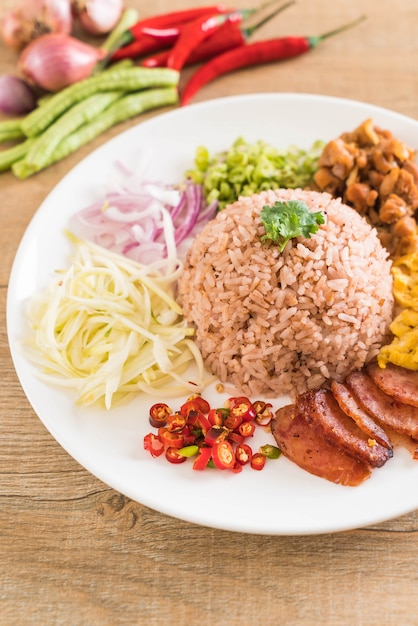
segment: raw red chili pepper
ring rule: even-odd
[[[292,58],[307,52],[329,37],[339,33],[357,24],[364,19],[363,17],[344,26],[319,36],[303,37],[290,37],[278,38],[250,43],[233,49],[221,54],[209,61],[196,71],[187,84],[181,97],[181,105],[187,104],[200,88],[217,77],[241,68]]]
[[[219,469],[232,469],[236,463],[235,454],[232,445],[228,441],[224,440],[214,444],[212,448],[212,459],[215,465]]]
[[[180,26],[175,27],[165,28],[155,28],[146,26],[142,28],[142,35],[144,35],[158,39],[165,40],[167,39],[172,40],[172,38],[177,38],[180,33]]]
[[[150,36],[144,35],[121,48],[120,48],[113,53],[111,57],[112,62],[127,58],[134,59],[138,57],[154,53],[168,48],[175,42],[178,37],[178,34],[169,39],[168,37],[162,41],[162,40]]]
[[[227,13],[229,9],[220,3],[219,5],[211,5],[167,13],[154,16],[140,20],[129,29],[123,33],[118,43],[119,47],[112,55],[112,61],[119,60],[125,58],[133,58],[160,50],[173,44],[177,38],[179,34],[181,26],[200,17]],[[166,37],[163,45],[156,37],[146,33],[151,29],[178,29],[178,34],[172,34],[172,39]]]
[[[264,468],[266,461],[266,456],[258,452],[254,454],[253,455],[250,462],[252,468],[256,470],[261,470]]]
[[[197,7],[156,15],[140,20],[129,29],[134,36],[137,36],[141,34],[143,27],[162,28],[167,28],[180,25],[196,19],[203,15],[213,14],[221,14],[232,10],[221,4],[220,4]]]
[[[150,452],[153,457],[157,457],[164,453],[165,446],[161,439],[153,433],[148,433],[144,438],[144,449]]]
[[[177,71],[181,70],[190,54],[198,45],[206,39],[226,21],[241,21],[245,15],[245,10],[229,13],[231,14],[204,16],[184,25],[178,38],[168,56],[166,66]]]
[[[186,456],[180,454],[177,448],[172,447],[168,447],[165,452],[165,455],[168,461],[175,464],[179,464],[185,462],[187,458]]]
[[[230,415],[240,417],[243,422],[250,421],[256,417],[256,413],[253,407],[252,402],[246,397],[242,396],[240,397],[230,398],[228,402],[229,404]]]
[[[295,0],[291,0],[277,9],[254,25],[247,27],[240,26],[239,21],[228,20],[212,33],[192,50],[183,65],[187,66],[205,61],[214,57],[221,53],[245,44],[248,39],[261,27],[271,19],[286,8],[294,3]],[[163,51],[148,57],[141,62],[141,65],[148,67],[161,67],[166,66],[170,53],[169,49]]]
[[[165,426],[168,418],[172,412],[171,408],[165,403],[157,403],[152,405],[149,412],[149,421],[152,426],[157,428],[161,426]]]

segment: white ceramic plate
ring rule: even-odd
[[[213,150],[225,149],[240,135],[250,142],[262,139],[280,148],[285,148],[292,144],[308,148],[315,139],[328,140],[370,118],[412,146],[418,148],[418,122],[387,110],[350,100],[300,94],[258,94],[213,100],[159,115],[119,135],[84,159],[53,189],[36,213],[23,238],[16,256],[10,280],[7,312],[8,334],[13,360],[23,388],[33,408],[45,426],[68,453],[90,472],[115,489],[146,506],[177,518],[212,527],[249,533],[295,535],[335,532],[372,524],[418,509],[418,465],[405,450],[397,450],[393,458],[361,486],[354,488],[338,486],[304,472],[284,458],[268,463],[261,473],[246,467],[240,475],[218,471],[194,472],[190,463],[174,466],[163,459],[152,459],[142,446],[143,435],[150,430],[146,413],[154,400],[141,396],[127,406],[106,412],[96,409],[78,409],[71,394],[37,381],[36,372],[23,356],[20,347],[25,320],[22,313],[26,299],[47,285],[55,269],[68,265],[70,248],[62,232],[71,214],[96,198],[111,177],[116,159],[121,158],[133,168],[146,156],[151,176],[167,182],[177,182],[192,164],[196,147],[202,144]],[[211,388],[207,397],[215,401],[216,393]]]

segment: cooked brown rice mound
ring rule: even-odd
[[[241,198],[218,214],[195,239],[187,255],[184,272],[179,282],[179,295],[185,317],[196,326],[196,341],[211,372],[249,396],[292,394],[320,386],[329,378],[341,379],[351,370],[361,367],[376,354],[386,335],[393,311],[392,281],[387,251],[381,245],[375,232],[359,214],[328,194],[298,190],[279,189]],[[299,237],[288,243],[282,254],[271,241],[260,242],[265,231],[259,214],[264,205],[273,205],[276,200],[288,201],[296,198],[306,202],[311,211],[322,211],[326,221],[311,238]]]

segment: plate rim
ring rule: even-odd
[[[380,523],[404,515],[418,508],[418,501],[411,507],[406,505],[397,509],[391,515],[363,516],[363,521],[354,524],[341,522],[332,528],[326,526],[296,530],[284,527],[280,529],[247,527],[245,523],[241,525],[224,523],[218,523],[213,519],[206,522],[203,516],[181,515],[170,507],[158,506],[151,500],[140,500],[127,489],[114,480],[103,479],[107,472],[98,473],[94,466],[83,458],[82,462],[70,447],[63,444],[56,429],[47,424],[32,403],[26,380],[21,378],[21,373],[16,365],[19,361],[14,344],[11,330],[14,325],[12,321],[14,298],[12,292],[19,270],[19,264],[23,264],[25,246],[37,221],[42,219],[42,211],[46,211],[52,194],[57,193],[66,180],[77,175],[85,166],[87,162],[93,161],[103,148],[111,146],[130,136],[132,132],[145,125],[149,128],[160,123],[162,115],[166,119],[187,116],[187,110],[193,109],[198,114],[200,110],[221,106],[227,103],[262,101],[268,99],[280,101],[293,100],[303,101],[312,100],[321,103],[343,105],[360,109],[367,109],[372,114],[384,114],[405,123],[414,123],[418,130],[418,121],[403,114],[374,104],[342,97],[318,94],[283,92],[263,92],[261,93],[239,94],[200,101],[183,108],[176,108],[155,115],[147,120],[141,121],[108,140],[90,152],[65,174],[61,180],[51,189],[33,214],[23,233],[15,254],[10,273],[6,297],[6,333],[12,359],[19,381],[28,401],[38,418],[61,447],[84,468],[97,478],[137,502],[162,513],[192,523],[217,529],[255,534],[282,535],[311,535],[347,531],[360,526]]]

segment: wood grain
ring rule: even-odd
[[[418,625],[414,587],[418,582],[418,511],[383,524],[344,533],[303,537],[273,537],[235,533],[197,526],[155,512],[119,494],[88,473],[55,442],[32,410],[20,386],[9,353],[5,321],[7,287],[13,259],[25,229],[40,203],[54,186],[82,157],[138,120],[119,125],[63,161],[26,181],[18,181],[9,173],[0,174],[0,319],[0,624],[6,626],[107,626],[145,624],[151,625],[228,626],[262,624],[353,626]],[[213,82],[196,95],[195,102],[228,95],[268,91],[306,92],[353,98],[389,108],[411,117],[418,117],[418,88],[416,66],[418,55],[418,5],[415,0],[341,0],[337,2],[300,0],[256,35],[258,39],[284,35],[316,35],[364,14],[368,17],[360,26],[327,41],[308,54],[288,62],[242,70]],[[128,5],[138,7],[142,15],[191,6],[186,0],[159,0],[149,4],[133,0]],[[0,73],[15,73],[16,55],[0,43]],[[13,2],[0,0],[1,15]]]

